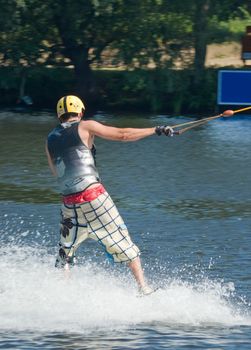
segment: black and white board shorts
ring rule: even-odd
[[[61,213],[62,216],[60,234],[60,249],[56,264],[59,263],[63,266],[66,262],[73,263],[75,253],[80,244],[89,238],[99,242],[105,249],[107,253],[116,263],[132,261],[139,256],[140,252],[137,246],[132,241],[126,226],[109,194],[105,191],[95,199],[91,201],[78,204],[62,204]]]

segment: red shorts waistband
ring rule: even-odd
[[[89,202],[96,199],[97,197],[105,192],[107,192],[106,191],[103,185],[101,183],[100,185],[93,188],[90,188],[78,193],[69,195],[63,196],[63,200],[64,204],[68,205],[75,204],[80,204],[85,202]]]

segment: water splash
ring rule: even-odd
[[[37,247],[22,247],[15,245],[8,245],[0,249],[1,258],[0,263],[0,329],[25,330],[64,331],[81,332],[100,329],[110,330],[147,323],[160,322],[169,325],[205,325],[209,324],[236,325],[251,325],[251,318],[248,305],[243,302],[237,302],[232,298],[234,291],[234,285],[222,282],[215,282],[205,278],[199,282],[183,281],[178,278],[167,279],[161,283],[163,287],[150,297],[137,298],[137,290],[130,276],[122,273],[120,277],[116,276],[118,270],[106,269],[91,263],[87,263],[73,269],[69,277],[65,276],[63,272],[54,268],[54,257],[44,250]]]

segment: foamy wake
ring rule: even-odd
[[[194,325],[217,324],[228,325],[251,325],[251,318],[248,305],[236,301],[232,296],[234,285],[205,280],[195,283],[185,282],[178,279],[166,280],[163,288],[149,297],[137,298],[137,290],[131,278],[124,274],[121,278],[116,277],[112,267],[104,269],[89,263],[73,269],[69,278],[53,267],[54,257],[47,254],[37,248],[3,247],[0,250],[0,329],[66,331],[81,332],[94,329],[101,329],[122,328],[145,323],[160,322],[169,325],[179,324]]]

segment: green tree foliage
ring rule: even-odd
[[[108,48],[113,54],[114,63],[123,63],[129,67],[146,66],[151,62],[158,66],[161,62],[166,51],[166,34],[171,42],[176,37],[180,27],[184,27],[184,16],[180,15],[172,19],[171,14],[161,15],[161,3],[157,0],[95,0],[46,0],[42,2],[38,0],[10,0],[7,4],[2,0],[7,12],[13,13],[11,17],[7,16],[6,25],[3,29],[2,34],[3,39],[0,45],[0,51],[4,52],[3,61],[7,64],[18,64],[24,67],[41,64],[64,65],[70,64],[74,66],[76,79],[76,88],[80,95],[87,97],[94,87],[90,68],[93,63],[101,62],[103,51]],[[173,52],[179,52],[173,47],[167,59],[173,56]],[[15,19],[12,25],[10,18]]]
[[[161,74],[158,69],[195,67],[195,82],[199,83],[201,72],[204,68],[207,44],[211,42],[216,42],[228,37],[231,30],[229,23],[233,23],[237,19],[241,20],[250,19],[250,3],[243,0],[139,0],[7,0],[0,0],[2,15],[0,26],[0,59],[2,64],[18,66],[23,75],[27,68],[40,65],[53,66],[73,66],[76,80],[76,90],[80,96],[89,99],[95,92],[95,85],[92,73],[93,64],[102,66],[103,53],[109,51],[114,64],[122,65],[130,69],[156,67],[156,75]],[[157,88],[153,81],[148,83],[152,90]]]

